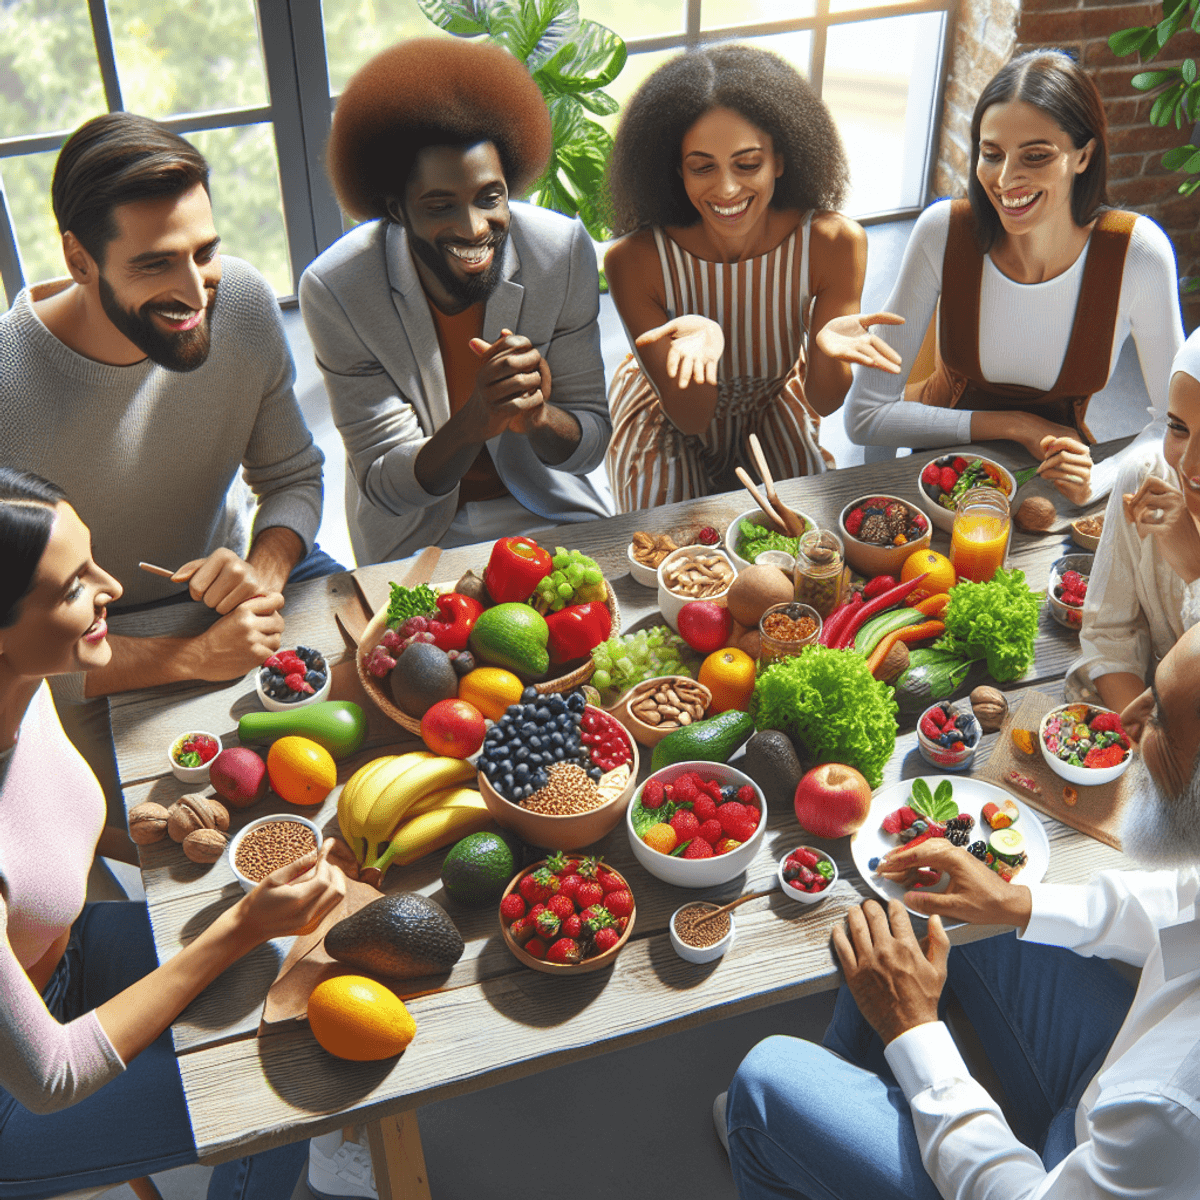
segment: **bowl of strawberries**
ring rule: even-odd
[[[636,907],[632,891],[622,875],[604,865],[600,858],[569,854],[559,851],[523,870],[510,882],[498,906],[501,932],[507,948],[523,965],[546,974],[584,974],[609,966],[629,939],[634,925]]]

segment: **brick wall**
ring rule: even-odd
[[[1200,193],[1182,198],[1177,189],[1184,176],[1163,170],[1161,153],[1187,139],[1187,131],[1149,126],[1148,115],[1152,101],[1131,89],[1130,80],[1141,68],[1135,59],[1116,59],[1106,45],[1109,34],[1130,26],[1155,24],[1162,16],[1162,3],[1130,3],[1125,0],[960,0],[954,19],[952,54],[934,185],[935,194],[965,195],[970,116],[981,87],[1010,53],[1044,46],[1068,49],[1091,72],[1105,101],[1110,141],[1109,196],[1113,204],[1149,215],[1165,229],[1174,245],[1182,276],[1200,276]],[[1200,34],[1177,34],[1154,65],[1171,65],[1200,55]],[[1200,324],[1200,293],[1184,298],[1184,322],[1188,331]],[[1005,20],[1008,33],[1007,52],[995,53],[1005,45]]]

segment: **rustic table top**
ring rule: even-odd
[[[666,929],[673,910],[692,899],[730,900],[745,890],[770,886],[779,857],[802,839],[793,813],[771,810],[760,853],[744,876],[722,887],[696,891],[674,888],[648,875],[632,857],[623,823],[597,849],[628,878],[638,903],[635,932],[612,968],[570,980],[539,974],[519,965],[504,946],[494,910],[449,907],[467,948],[439,991],[409,1001],[419,1034],[400,1059],[361,1064],[336,1060],[320,1049],[306,1027],[256,1038],[263,1000],[289,947],[287,938],[267,944],[225,973],[180,1016],[173,1031],[200,1159],[211,1162],[427,1103],[700,1023],[836,986],[839,974],[829,943],[830,930],[870,891],[852,866],[848,838],[823,844],[837,860],[841,878],[823,903],[806,909],[776,892],[739,909],[735,944],[721,961],[691,966],[674,955]],[[112,721],[119,768],[129,807],[149,799],[168,804],[189,789],[167,771],[166,748],[181,731],[206,728],[233,745],[238,717],[258,707],[252,677],[226,685],[191,685],[132,692],[112,698]],[[747,493],[738,492],[560,529],[557,541],[595,557],[616,589],[625,631],[657,613],[656,595],[630,578],[625,551],[635,530],[680,534],[710,523],[721,529],[751,505]],[[242,894],[225,858],[210,867],[195,866],[170,841],[141,848],[143,877],[159,957],[168,958]],[[782,499],[831,527],[844,504],[874,490],[915,499],[916,472],[930,454],[779,484]],[[344,643],[333,613],[357,593],[351,575],[337,575],[288,589],[287,643],[314,645],[336,659]],[[1083,882],[1099,869],[1130,865],[1123,855],[1049,818],[1043,818],[1051,843],[1050,881]],[[1055,691],[1078,648],[1078,638],[1056,625],[1045,609],[1032,671],[1009,688]],[[212,615],[200,605],[183,604],[111,622],[116,633],[198,632]],[[1011,557],[1034,588],[1045,588],[1051,563],[1072,548],[1060,534],[1037,538],[1014,532]],[[406,731],[376,720],[362,752],[339,765],[339,781],[387,748],[415,748]],[[440,896],[440,855],[389,873],[388,888]],[[911,729],[901,734],[883,783],[928,773]],[[451,581],[486,562],[486,546],[444,551],[433,578]],[[355,572],[362,593],[376,601],[411,563],[373,565]],[[335,794],[313,816],[318,824],[336,831]],[[234,816],[232,830],[271,810],[267,801]],[[988,936],[998,930],[958,927],[952,941]],[[991,446],[987,454],[1018,467],[1028,462]],[[979,747],[975,774],[985,765],[995,734]],[[945,550],[949,538],[935,531],[933,547]]]

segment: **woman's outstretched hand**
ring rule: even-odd
[[[869,314],[851,314],[831,319],[818,333],[815,340],[817,348],[828,358],[874,367],[898,375],[902,367],[902,359],[899,353],[876,335],[871,333],[869,327],[876,324],[900,325],[905,323],[904,318],[892,313],[880,312]]]
[[[680,389],[686,388],[690,382],[713,385],[717,384],[717,370],[724,351],[725,342],[723,332],[717,323],[700,315],[688,314],[673,319],[640,335],[634,343],[641,348],[666,338],[670,339],[666,365],[668,376],[676,381]]]
[[[1153,475],[1148,475],[1136,492],[1123,495],[1123,507],[1126,520],[1135,527],[1140,538],[1155,537],[1159,551],[1175,573],[1187,584],[1200,577],[1200,532],[1193,517],[1187,509],[1183,493],[1167,482]]]

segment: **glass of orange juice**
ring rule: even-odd
[[[959,580],[990,582],[997,570],[1003,567],[1006,558],[1011,529],[1011,520],[1008,497],[996,488],[982,487],[969,490],[958,501],[952,529],[950,557]]]

